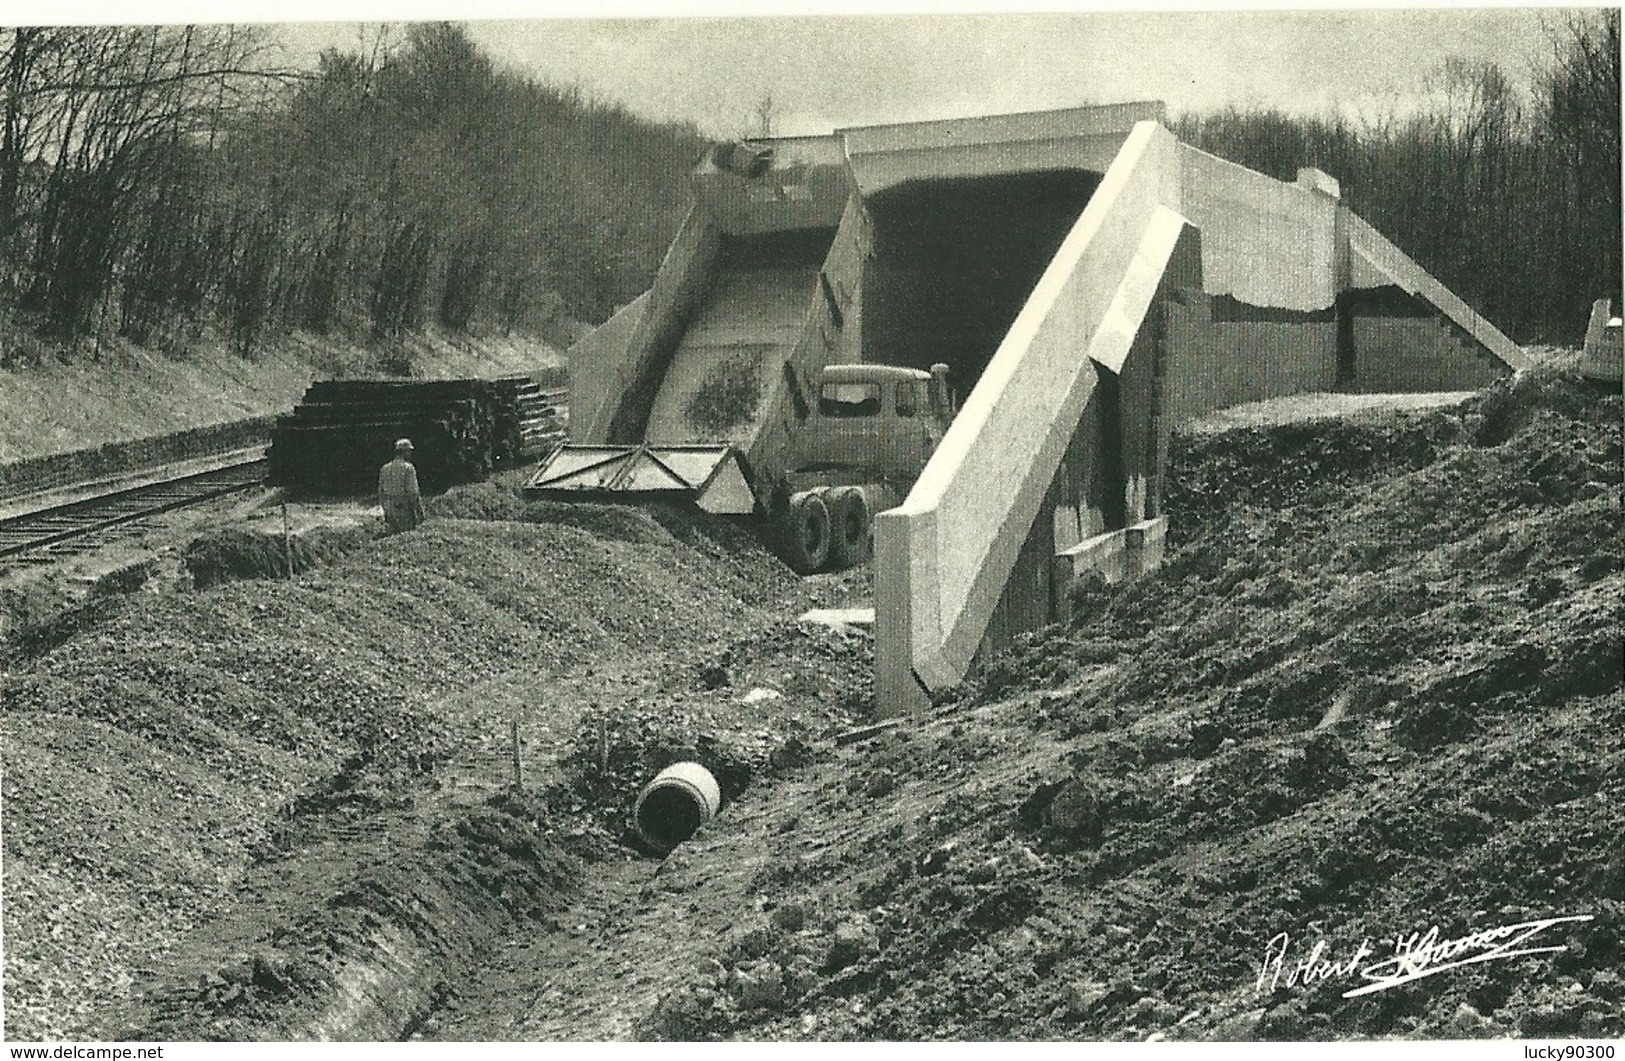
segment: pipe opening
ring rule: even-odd
[[[699,796],[685,787],[672,785],[655,788],[649,792],[637,810],[636,827],[639,834],[652,845],[664,849],[674,848],[693,836],[705,819],[705,809]]]
[[[631,827],[643,843],[664,854],[691,838],[697,830],[717,814],[722,804],[722,792],[716,777],[702,764],[692,761],[682,761],[666,767],[640,791],[631,814]]]

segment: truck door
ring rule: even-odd
[[[882,443],[884,447],[886,472],[911,482],[916,478],[928,459],[938,439],[933,437],[935,424],[926,388],[921,382],[913,380],[898,380],[890,387],[892,403],[884,420]]]
[[[885,406],[886,396],[880,383],[866,380],[837,382],[825,380],[820,386],[818,406],[818,428],[815,433],[818,456],[813,463],[821,467],[863,470],[874,466],[878,457],[887,452],[883,424],[892,418]]]

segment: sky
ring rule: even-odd
[[[1446,57],[1497,62],[1518,83],[1550,47],[1545,25],[1564,15],[1556,8],[1154,11],[1089,9],[1078,4],[1022,3],[1023,15],[990,3],[887,4],[884,11],[925,10],[947,14],[824,15],[836,4],[797,4],[820,15],[764,16],[783,7],[708,1],[655,6],[612,0],[589,9],[622,14],[699,13],[710,17],[477,19],[468,23],[472,34],[498,62],[618,103],[647,118],[692,121],[712,136],[754,134],[759,102],[772,97],[775,134],[823,133],[845,126],[1148,99],[1163,99],[1173,112],[1270,105],[1299,113],[1373,115],[1415,107]],[[188,0],[123,0],[117,22],[201,17],[213,21],[326,14],[355,17],[506,15],[538,11],[580,13],[582,6],[486,0],[452,9],[432,1],[282,0],[273,8]],[[323,46],[355,47],[360,24],[334,21],[281,26],[290,61],[308,63]],[[71,21],[75,5],[93,7],[102,0],[70,0],[39,6],[55,21]],[[844,12],[877,9],[845,0]],[[744,9],[754,17],[720,17]]]

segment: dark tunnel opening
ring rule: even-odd
[[[916,180],[877,193],[865,202],[874,227],[874,253],[866,264],[863,280],[863,344],[865,360],[929,369],[935,361],[948,364],[950,384],[961,402],[970,393],[1037,282],[1100,183],[1101,175],[1079,169],[983,177]]]

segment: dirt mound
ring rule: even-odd
[[[698,653],[668,677],[663,690],[613,707],[595,707],[581,714],[576,731],[558,754],[559,780],[548,790],[551,803],[577,820],[576,831],[592,833],[603,851],[614,845],[644,851],[630,829],[628,797],[662,769],[676,762],[694,760],[708,768],[718,780],[724,812],[756,782],[812,761],[812,741],[835,725],[844,725],[869,708],[873,651],[867,638],[837,633],[822,627],[779,622],[751,637]]]
[[[716,973],[668,990],[642,1026],[655,1037],[1202,1039],[1622,1035],[1620,973],[1625,917],[1625,724],[1620,401],[1547,373],[1490,390],[1459,411],[1228,433],[1188,443],[1175,470],[1179,545],[1162,571],[1128,587],[1082,592],[1074,622],[997,661],[934,721],[868,742],[750,825],[760,835],[786,834],[789,852],[758,869],[747,892],[756,902],[714,950]],[[1349,999],[1369,968],[1403,950],[1545,919],[1571,918],[1536,931],[1562,952],[1484,961]],[[752,842],[722,830],[708,857],[723,861]],[[1432,969],[1488,947],[1471,942],[1434,952]],[[1307,983],[1299,965],[1325,944]]]
[[[388,1020],[422,1010],[437,989],[507,923],[543,915],[570,873],[543,825],[554,812],[470,805],[458,764],[492,755],[490,721],[466,693],[516,675],[545,698],[550,674],[622,654],[693,659],[762,622],[763,587],[788,586],[779,564],[760,550],[728,553],[698,521],[671,531],[652,521],[649,540],[632,543],[566,526],[439,519],[414,532],[378,540],[297,579],[234,582],[197,594],[135,594],[91,631],[13,670],[4,693],[7,1031],[20,1038],[101,1037],[141,1030],[172,1037],[399,1033]],[[430,982],[374,998],[380,967],[357,965],[363,952],[401,974],[427,968]],[[441,910],[432,926],[407,914]]]
[[[772,559],[753,520],[708,515],[689,504],[528,501],[521,496],[519,480],[511,478],[454,488],[428,502],[429,514],[448,518],[522,522],[575,528],[599,539],[646,545],[677,546],[702,556],[707,563],[717,565],[750,592],[775,597],[800,589],[800,584],[782,562]]]
[[[377,536],[377,528],[372,526],[354,527],[312,527],[284,540],[281,535],[259,532],[233,527],[220,529],[193,539],[184,549],[182,561],[197,589],[206,589],[224,582],[245,579],[286,578],[291,575],[308,571],[356,549]]]

